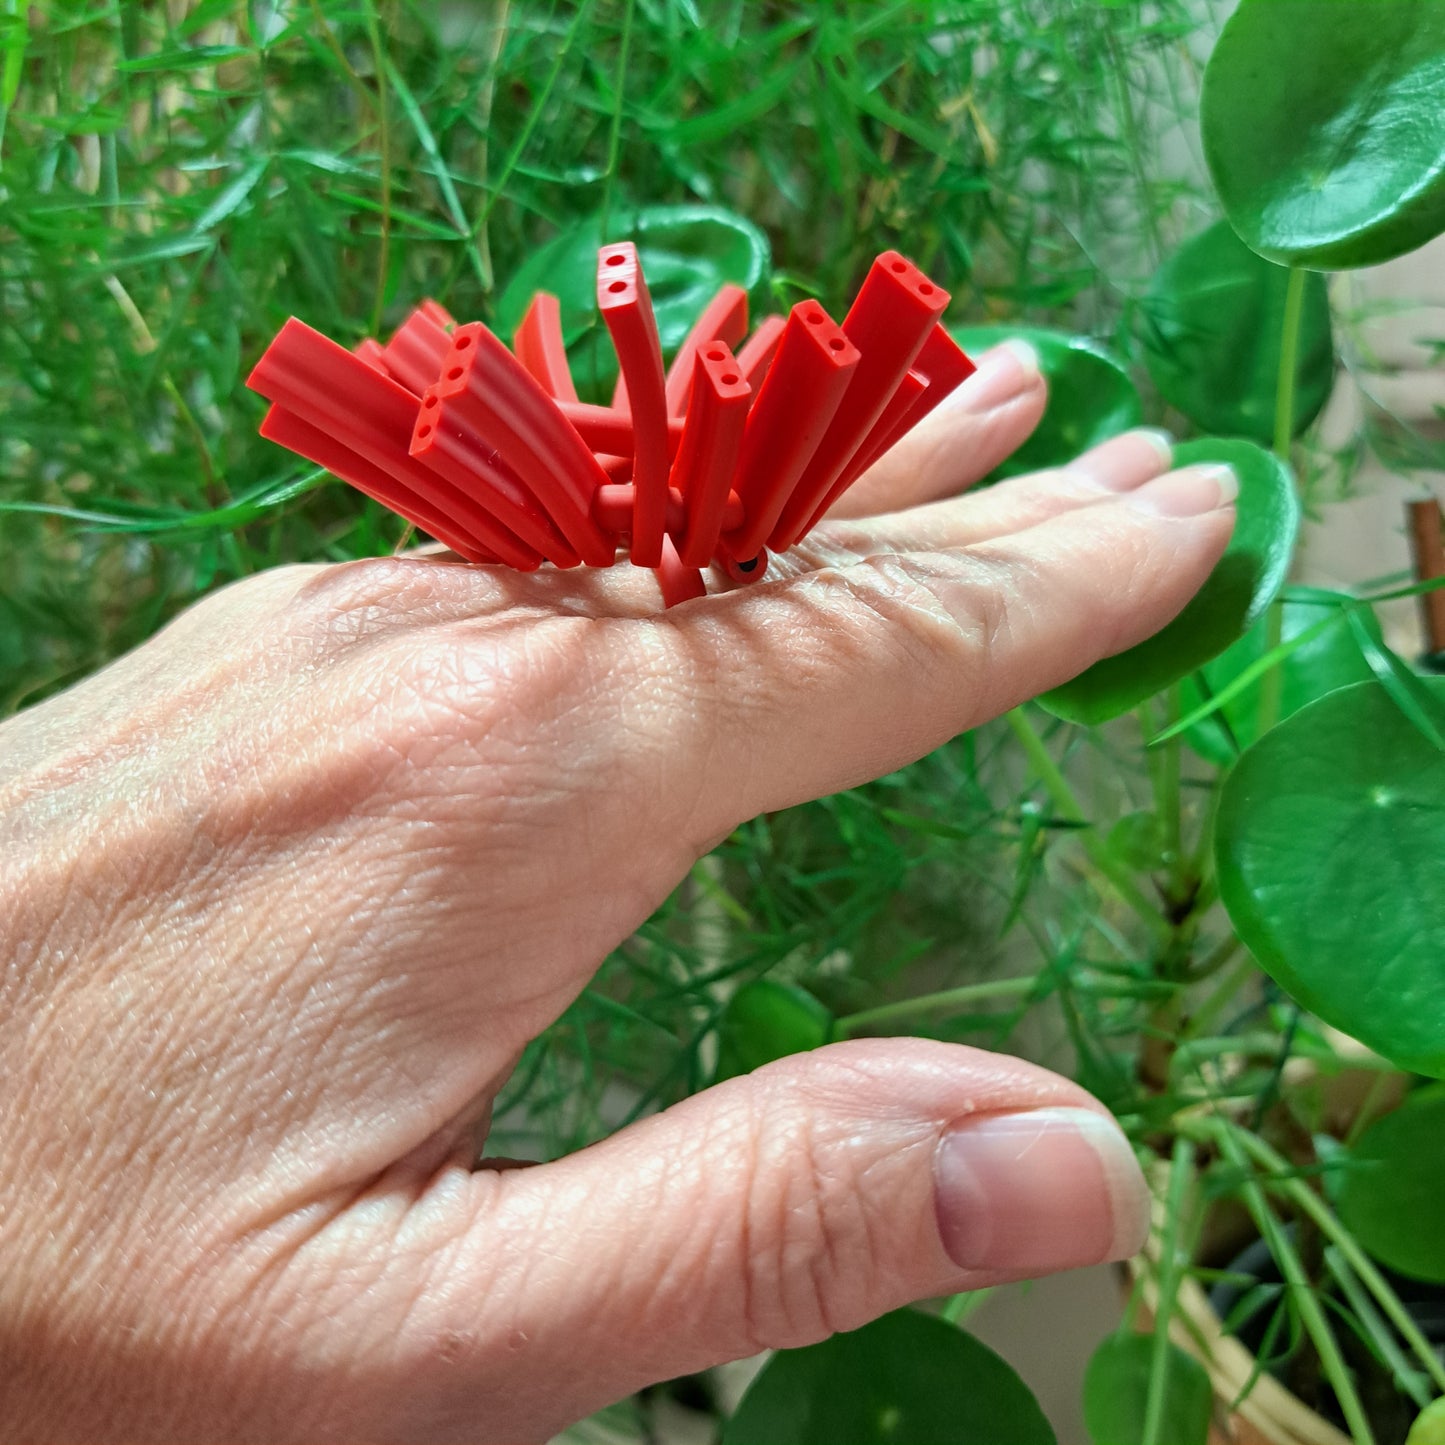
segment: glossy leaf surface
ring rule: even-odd
[[[1241,0],[1226,24],[1205,70],[1201,103],[1203,142],[1209,169],[1230,222],[1251,248],[1272,260],[1324,270],[1373,265],[1418,247],[1445,227],[1445,0]]]
[[[1035,348],[1048,389],[1048,403],[1042,420],[1023,446],[991,473],[991,481],[1063,464],[1089,448],[1138,424],[1142,415],[1140,397],[1124,366],[1112,353],[1089,338],[1044,328],[976,326],[949,328],[952,336],[972,357],[1012,336],[1026,340]]]
[[[831,1040],[833,1019],[828,1009],[808,992],[795,986],[764,978],[739,987],[726,1004],[718,1026],[719,1052],[717,1076],[719,1080],[750,1072],[776,1059],[817,1048]]]
[[[1268,445],[1273,437],[1288,270],[1253,253],[1223,220],[1184,242],[1157,270],[1144,303],[1143,354],[1150,375],[1162,397],[1207,433],[1247,437]],[[1328,396],[1334,378],[1334,356],[1328,297],[1323,277],[1306,275],[1294,396],[1293,433],[1298,434],[1315,418]]]
[[[1092,1445],[1140,1445],[1144,1441],[1150,1377],[1153,1367],[1154,1337],[1141,1334],[1113,1335],[1105,1339],[1094,1352],[1086,1369],[1083,1393],[1084,1414]],[[1169,1445],[1206,1445],[1212,1410],[1212,1390],[1207,1373],[1196,1360],[1172,1344],[1167,1345],[1162,1417],[1156,1439]]]
[[[1334,691],[1288,718],[1244,753],[1223,786],[1216,826],[1216,860],[1222,901],[1242,941],[1265,969],[1304,1007],[1407,1069],[1445,1075],[1445,854],[1445,757],[1375,681]],[[1422,684],[1445,703],[1445,679],[1427,679]]]
[[[769,273],[770,251],[766,237],[753,223],[723,208],[700,205],[646,207],[639,210],[613,209],[604,239],[597,216],[564,231],[536,251],[514,275],[498,300],[496,329],[508,340],[535,292],[546,291],[559,296],[562,324],[578,392],[588,399],[609,400],[617,372],[615,352],[597,320],[595,285],[598,248],[606,241],[635,240],[653,302],[662,348],[667,358],[679,346],[696,319],[723,284],[733,282],[753,291]]]
[[[1055,1436],[1032,1394],[1004,1360],[973,1338],[939,1318],[904,1309],[813,1346],[775,1353],[753,1382],[722,1434],[722,1445],[952,1445],[1054,1445]]]
[[[1439,1284],[1445,1282],[1445,1086],[1436,1086],[1411,1093],[1399,1108],[1370,1124],[1350,1150],[1338,1203],[1340,1217],[1370,1254],[1398,1273]]]
[[[1039,697],[1038,702],[1059,717],[1091,726],[1115,717],[1199,668],[1239,638],[1260,617],[1283,585],[1298,528],[1299,509],[1290,472],[1271,454],[1248,441],[1207,439],[1175,447],[1175,467],[1212,462],[1226,463],[1235,469],[1240,483],[1236,524],[1230,543],[1202,589],[1161,632],[1125,652],[1097,663],[1071,681]]]

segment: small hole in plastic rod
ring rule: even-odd
[[[609,285],[608,290],[612,294],[624,292],[627,288],[627,284],[622,281],[614,281]]]
[[[424,399],[423,405],[428,408],[432,408],[438,406],[438,397],[434,394],[429,394]]]
[[[919,294],[923,296],[928,296],[933,294],[934,288],[931,284],[924,282],[918,285],[917,289]]]
[[[748,561],[740,561],[735,564],[738,571],[748,575],[755,570],[759,564],[760,558],[756,557]]]
[[[838,337],[834,337],[829,340],[828,345],[830,349],[835,352],[840,352],[845,348],[845,343],[843,339]]]
[[[425,438],[430,435],[433,429],[429,424],[420,428],[417,434],[419,438]]]
[[[448,380],[454,380],[459,379],[463,373],[462,367],[454,367],[448,371],[447,376]]]
[[[739,382],[740,378],[736,373],[731,372],[722,376],[721,380],[724,385],[734,385]]]
[[[619,254],[607,257],[607,265],[622,265],[626,259],[624,255]]]
[[[891,268],[895,274],[904,274],[907,270],[906,263],[900,260],[892,263]]]
[[[459,351],[467,348],[470,344],[471,340],[471,336],[461,336],[455,339],[455,349]]]

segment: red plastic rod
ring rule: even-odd
[[[383,349],[382,356],[391,376],[418,397],[434,380],[450,345],[450,336],[440,318],[447,315],[435,302],[428,302],[414,310],[392,336]]]
[[[389,377],[390,373],[385,361],[384,351],[380,343],[372,338],[364,338],[354,349],[354,353],[374,369]]]
[[[610,483],[598,489],[594,497],[593,516],[602,530],[614,535],[626,536],[630,530],[636,493],[631,483]],[[666,530],[669,535],[681,535],[685,527],[686,514],[682,494],[676,488],[669,488]],[[741,525],[743,518],[742,505],[735,492],[729,490],[724,506],[722,524],[723,531],[733,529]]]
[[[718,339],[695,352],[685,432],[672,469],[671,486],[683,493],[685,524],[677,550],[681,562],[688,567],[708,566],[719,542],[752,394],[728,345]]]
[[[915,368],[910,370],[905,376],[867,437],[798,536],[802,538],[822,520],[834,503],[891,444],[908,429],[910,415],[925,397],[929,386],[928,378]]]
[[[384,469],[373,464],[362,455],[280,405],[271,404],[259,430],[261,435],[316,463],[451,548],[470,562],[496,562],[497,557],[471,540],[451,519]]]
[[[444,402],[432,387],[422,399],[410,445],[410,454],[442,475],[458,489],[475,496],[521,540],[559,568],[577,567],[580,557],[534,497],[500,456],[496,447],[473,426],[463,399],[453,396]]]
[[[733,583],[740,586],[755,583],[762,580],[767,570],[769,558],[765,548],[753,557],[740,561],[730,556],[724,548],[720,548],[712,563],[726,574]]]
[[[935,325],[925,342],[909,374],[864,444],[859,450],[812,519],[803,535],[817,523],[843,492],[975,371],[975,365],[942,326]],[[910,378],[918,377],[925,385],[910,400]],[[895,403],[901,399],[906,405],[899,415]]]
[[[797,304],[789,316],[774,360],[747,421],[734,486],[744,506],[746,521],[741,529],[723,538],[724,549],[734,559],[746,562],[759,553],[828,429],[860,363],[859,352],[818,302],[810,300]]]
[[[248,386],[360,455],[371,464],[395,478],[452,522],[453,529],[495,556],[527,571],[541,562],[540,553],[525,546],[493,517],[490,510],[409,455],[409,443],[417,411],[416,398],[401,385],[386,377],[358,357],[293,317],[288,320],[247,379]]]
[[[819,445],[768,542],[775,551],[790,547],[826,498],[833,485],[863,443],[911,366],[948,302],[949,294],[928,280],[915,266],[895,251],[885,252],[876,259],[842,326],[862,358],[831,426]]]
[[[615,562],[615,547],[591,519],[592,494],[608,480],[589,449],[556,404],[499,339],[480,323],[469,323],[456,329],[435,390],[441,404],[459,398],[454,414],[495,447],[514,474],[526,485],[584,562],[598,567]]]
[[[700,570],[682,563],[670,537],[664,537],[660,564],[655,571],[662,593],[665,607],[670,607],[695,598],[706,596],[706,586]]]
[[[598,251],[597,301],[616,348],[634,428],[633,475],[637,489],[630,552],[634,564],[655,568],[661,563],[669,468],[665,384],[660,344],[648,290],[633,243],[616,243]]]
[[[773,361],[786,325],[786,318],[778,315],[769,315],[763,319],[738,353],[738,362],[744,377],[756,392],[760,387]]]
[[[747,294],[744,288],[733,283],[726,283],[704,310],[684,340],[666,374],[665,388],[668,416],[683,417],[689,407],[696,355],[712,342],[721,342],[730,348],[736,347],[747,335],[748,313]]]
[[[594,452],[630,456],[634,449],[634,430],[632,417],[628,411],[585,403],[564,401],[557,403],[563,413]],[[680,418],[670,418],[667,423],[669,457],[675,456],[683,434],[684,424]]]
[[[556,296],[540,291],[534,295],[513,337],[513,352],[524,366],[553,398],[563,403],[577,403],[578,397],[568,363],[560,317],[560,302]]]

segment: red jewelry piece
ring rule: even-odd
[[[949,297],[894,251],[878,257],[840,328],[816,301],[801,302],[788,317],[768,316],[747,336],[747,296],[739,286],[725,286],[699,317],[666,372],[650,299],[635,245],[623,242],[601,248],[597,271],[597,301],[618,353],[620,376],[611,407],[581,403],[568,366],[558,299],[540,292],[527,308],[509,349],[480,322],[460,326],[437,302],[425,301],[382,343],[367,338],[350,352],[293,318],[280,330],[247,382],[271,402],[260,432],[317,463],[473,562],[518,568],[604,566],[625,559],[654,569],[668,607],[706,594],[701,568],[711,563],[738,584],[763,579],[771,551],[789,547],[816,525],[849,486],[973,371],[973,365],[937,322]]]

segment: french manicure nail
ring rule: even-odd
[[[1154,515],[1182,518],[1202,515],[1232,504],[1239,492],[1238,478],[1230,467],[1219,464],[1200,464],[1168,473],[1130,493],[1125,500],[1131,506]]]
[[[1020,394],[1035,382],[1040,374],[1039,358],[1033,346],[1020,338],[1010,338],[986,352],[980,359],[978,369],[947,399],[950,404],[978,414],[995,410]]]
[[[1041,1274],[1129,1257],[1141,1247],[1148,1228],[1148,1192],[1130,1146],[1112,1120],[1085,1109],[1043,1108],[1027,1112],[987,1115],[961,1122],[942,1137],[934,1160],[936,1211],[943,1242],[951,1259],[962,1269],[1014,1274]]]

